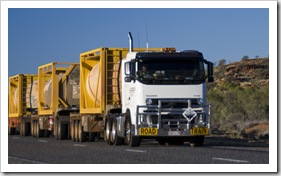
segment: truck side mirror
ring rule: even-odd
[[[131,62],[126,62],[125,65],[125,75],[130,75],[130,71],[131,69],[130,68],[131,66]]]
[[[135,62],[131,62],[133,61],[129,62],[126,62],[124,68],[125,66],[124,70],[125,68],[125,82],[131,82],[133,79],[135,82],[135,71],[134,73],[135,69]]]
[[[214,82],[213,71],[213,63],[211,62],[209,62],[207,63],[208,67],[208,82]]]

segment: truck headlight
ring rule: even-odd
[[[146,102],[147,105],[151,105],[152,103],[152,99],[148,98],[147,97]]]
[[[198,104],[201,105],[205,102],[204,101],[202,98],[198,98],[197,101]]]

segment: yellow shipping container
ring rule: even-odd
[[[23,135],[27,135],[28,130],[25,128],[29,128],[28,126],[30,122],[30,117],[31,115],[36,113],[37,108],[38,94],[38,78],[36,74],[19,74],[9,78],[9,134],[14,134],[19,132]]]

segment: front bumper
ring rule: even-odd
[[[207,135],[211,133],[210,127],[211,127],[211,105],[193,105],[192,106],[190,102],[187,108],[163,108],[163,103],[186,103],[191,100],[185,99],[178,100],[164,99],[158,99],[158,105],[137,106],[136,121],[135,136],[154,136],[158,137],[175,136],[180,136],[184,137],[200,135]]]

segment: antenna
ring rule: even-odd
[[[147,43],[146,41],[147,53],[148,51],[148,47],[149,49],[148,42],[148,36],[147,23],[146,24],[146,37]]]
[[[138,33],[138,43],[139,53],[140,51],[140,43],[139,34],[139,30]]]

